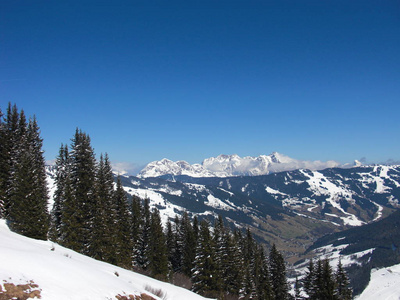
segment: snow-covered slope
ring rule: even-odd
[[[157,177],[165,175],[185,175],[193,177],[219,177],[264,175],[274,172],[296,170],[294,169],[304,168],[312,170],[318,170],[326,168],[335,167],[339,165],[336,161],[331,161],[324,162],[318,161],[305,161],[297,160],[276,152],[269,155],[261,155],[257,157],[248,156],[243,158],[237,155],[222,155],[205,159],[201,164],[195,164],[191,165],[184,161],[180,161],[174,162],[170,160],[166,159],[149,163],[143,170],[139,172],[138,177]]]
[[[358,299],[364,300],[377,299],[400,299],[400,250],[398,242],[400,239],[400,212],[399,210],[378,221],[325,236],[319,239],[307,250],[306,255],[315,259],[328,259],[334,269],[337,265],[339,257],[349,276],[354,295],[360,295]],[[295,266],[295,271],[300,279],[303,274],[304,276],[308,264],[308,260],[300,260]]]
[[[362,294],[355,298],[357,300],[375,300],[379,299],[392,300],[396,300],[400,299],[400,264],[398,264],[393,266],[385,268],[377,269],[372,270],[371,274],[371,278],[370,282],[367,287],[362,293]]]
[[[185,289],[163,282],[102,262],[93,259],[48,241],[41,241],[28,238],[9,231],[4,220],[0,220],[0,298],[5,297],[4,291],[11,288],[9,284],[20,285],[29,284],[28,292],[39,291],[42,300],[56,300],[116,299],[117,295],[125,296],[146,294],[155,299],[206,299]],[[162,291],[163,296],[159,297],[155,296],[152,291]]]

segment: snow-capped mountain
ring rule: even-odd
[[[157,177],[167,175],[184,175],[194,177],[220,177],[266,175],[274,172],[296,170],[294,169],[304,168],[312,170],[318,170],[326,168],[335,167],[339,165],[336,161],[331,161],[324,162],[318,161],[305,161],[297,160],[276,152],[269,155],[261,155],[257,157],[247,156],[243,158],[237,155],[222,155],[205,159],[201,164],[190,164],[184,161],[178,161],[176,162],[166,159],[149,163],[143,170],[139,172],[138,177],[146,178],[147,177]]]

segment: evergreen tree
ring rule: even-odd
[[[294,285],[294,300],[298,300],[302,299],[301,294],[300,286],[300,282],[297,276],[296,275],[296,279]]]
[[[214,259],[216,254],[213,251],[213,243],[209,228],[209,224],[207,220],[201,220],[200,227],[198,243],[196,250],[195,266],[193,270],[192,280],[193,284],[192,288],[194,292],[201,294],[205,296],[216,296],[218,289],[214,277],[215,270],[216,268]]]
[[[263,300],[272,299],[281,299],[274,297],[271,285],[271,281],[269,268],[268,263],[265,257],[262,247],[258,245],[256,247],[255,260],[254,276],[256,284],[256,289],[257,299],[265,299]]]
[[[104,157],[101,153],[97,167],[95,187],[95,195],[93,196],[92,221],[93,222],[88,247],[88,253],[91,257],[111,263],[116,264],[117,259],[115,253],[115,241],[117,233],[115,224],[116,216],[116,207],[114,197],[114,183],[112,170],[107,153]]]
[[[86,254],[90,253],[91,249],[90,243],[93,241],[93,232],[94,216],[96,212],[95,183],[96,172],[95,174],[96,163],[93,149],[90,143],[90,138],[88,135],[77,129],[71,144],[71,184],[73,188],[73,195],[75,207],[74,220],[76,223],[74,237],[77,241],[72,241],[73,244],[78,246],[78,249],[73,249],[81,253]]]
[[[139,239],[136,248],[134,263],[135,267],[143,270],[147,270],[150,262],[149,254],[150,236],[150,226],[151,222],[150,215],[149,199],[145,197],[143,208],[142,223],[141,225]]]
[[[194,249],[196,249],[196,243],[197,243],[195,235],[188,213],[185,211],[179,223],[180,229],[178,232],[180,236],[177,237],[181,247],[181,272],[190,278],[192,274],[193,265],[195,258],[196,253],[195,253]]]
[[[43,141],[40,135],[40,130],[35,116],[29,121],[27,134],[28,144],[28,151],[33,160],[32,162],[31,171],[33,182],[32,191],[30,196],[31,214],[30,216],[32,225],[31,232],[31,236],[40,239],[47,239],[47,235],[49,230],[48,196],[48,194],[44,153],[42,149]]]
[[[303,280],[303,284],[304,290],[307,294],[309,297],[309,299],[314,299],[316,294],[316,285],[315,287],[316,279],[315,268],[313,259],[310,259],[308,267],[308,269],[306,272],[306,274]]]
[[[255,279],[253,275],[255,266],[255,246],[256,244],[251,233],[249,227],[246,231],[246,235],[242,239],[241,246],[242,244],[242,249],[244,264],[243,282],[241,290],[239,294],[240,298],[247,299],[256,299],[256,284]]]
[[[51,213],[50,233],[49,234],[50,239],[61,244],[62,244],[62,219],[63,221],[62,210],[64,206],[67,178],[70,174],[68,169],[69,165],[68,151],[68,147],[61,144],[58,155],[55,162],[55,184],[56,188],[53,197],[53,207]]]
[[[176,236],[173,230],[173,226],[170,220],[167,221],[166,232],[166,241],[168,256],[168,267],[170,271],[170,275],[171,279],[175,271],[174,270],[176,246]]]
[[[1,164],[0,173],[2,178],[1,183],[2,184],[0,196],[2,197],[3,207],[3,216],[7,218],[9,213],[9,208],[11,200],[12,192],[12,184],[13,176],[15,176],[15,165],[17,162],[17,156],[19,152],[18,148],[22,145],[20,139],[20,133],[19,135],[20,127],[20,117],[16,105],[11,106],[11,102],[8,105],[6,117],[3,126],[3,132],[2,137],[3,141],[2,150],[2,160]]]
[[[322,266],[322,281],[323,285],[322,286],[322,290],[321,299],[332,300],[333,300],[337,299],[335,295],[335,281],[333,275],[332,269],[331,267],[328,259],[324,259]]]
[[[0,107],[0,218],[6,217],[5,216],[5,204],[6,192],[7,172],[6,166],[8,157],[7,152],[7,144],[6,129],[6,125],[4,121],[3,120],[4,116],[2,111]]]
[[[123,189],[120,176],[118,176],[117,181],[116,189],[114,198],[115,200],[116,213],[115,218],[115,249],[116,263],[120,266],[126,268],[132,268],[132,253],[133,243],[131,235],[131,229],[129,208],[128,206],[126,194]]]
[[[337,266],[337,270],[335,274],[336,286],[335,292],[337,299],[342,300],[348,300],[352,299],[352,291],[350,287],[349,286],[350,283],[347,275],[342,265],[341,260],[339,257],[339,261]]]
[[[243,282],[243,269],[244,265],[242,252],[239,243],[240,242],[236,235],[232,235],[226,231],[224,237],[224,241],[226,251],[223,258],[223,270],[222,277],[224,280],[224,285],[223,290],[229,295],[239,295]]]
[[[138,249],[141,232],[142,225],[142,211],[143,211],[140,198],[136,196],[132,196],[131,211],[131,220],[130,222],[131,228],[132,250],[131,248],[132,253],[131,255],[134,261],[134,266],[136,263],[136,257],[139,250]]]
[[[29,237],[40,239],[47,239],[48,225],[47,200],[48,202],[46,179],[44,157],[41,149],[42,145],[38,127],[35,119],[31,120],[27,126],[24,111],[20,111],[17,134],[18,145],[13,145],[12,153],[12,171],[10,175],[10,182],[8,195],[10,200],[8,207],[8,220],[11,230]]]
[[[224,287],[223,281],[223,277],[224,269],[227,268],[226,263],[227,258],[226,257],[227,253],[226,244],[224,240],[225,238],[225,229],[222,217],[223,216],[219,215],[214,224],[213,235],[213,247],[214,247],[213,251],[215,255],[214,263],[215,265],[215,270],[213,276],[215,281],[215,285],[222,291],[223,285]]]
[[[286,270],[285,263],[283,257],[276,248],[274,243],[270,250],[269,257],[271,280],[272,293],[275,299],[288,299],[289,294],[288,293],[288,286],[286,276]]]
[[[165,237],[161,223],[161,220],[158,209],[153,209],[151,216],[150,224],[149,247],[148,255],[149,263],[149,267],[151,276],[161,280],[166,280],[168,273],[168,261],[166,243]]]

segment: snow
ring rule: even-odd
[[[162,299],[146,291],[146,287],[162,290],[169,300],[206,299],[185,289],[163,282],[102,262],[93,259],[48,241],[41,241],[28,238],[14,233],[9,230],[4,220],[0,220],[0,285],[5,281],[16,284],[25,284],[32,280],[40,287],[42,300],[56,300],[116,299],[115,295],[138,295],[145,293],[157,299]]]
[[[272,172],[289,171],[301,168],[316,170],[339,166],[338,162],[332,161],[323,162],[319,161],[305,161],[297,160],[276,152],[269,155],[262,155],[255,157],[249,156],[241,157],[236,154],[230,155],[220,155],[216,157],[211,157],[206,159],[200,164],[194,164],[192,165],[185,161],[177,161],[175,162],[165,158],[159,161],[154,161],[148,164],[138,175],[140,177],[156,177],[168,174],[177,175],[187,175],[193,177],[224,177],[248,175],[264,175]]]
[[[207,202],[203,203],[214,208],[225,210],[233,210],[234,208],[225,203],[221,200],[210,194],[210,195],[207,196]]]
[[[335,208],[345,215],[340,217],[343,221],[345,225],[358,226],[365,224],[354,215],[346,212],[340,205],[339,200],[345,198],[349,201],[353,201],[351,192],[340,186],[339,186],[332,182],[321,173],[317,171],[310,171],[311,175],[307,172],[303,170],[300,170],[301,173],[308,178],[307,182],[310,186],[309,190],[313,192],[316,195],[325,195],[330,196],[325,200],[328,202]]]
[[[273,189],[268,186],[264,189],[268,192],[266,193],[277,195],[283,195],[285,196],[288,195],[277,190]]]
[[[145,189],[128,187],[123,187],[128,194],[137,196],[143,199],[150,199],[149,204],[150,208],[157,207],[160,213],[161,221],[165,226],[169,219],[173,219],[179,211],[183,212],[185,209],[180,206],[171,203],[165,200],[161,194],[155,191],[149,189]],[[175,194],[179,194],[178,192]]]
[[[379,299],[392,300],[400,300],[400,264],[389,267],[380,269],[375,269],[371,271],[371,279],[369,284],[362,294],[355,298],[357,300],[375,300]]]

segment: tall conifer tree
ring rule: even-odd
[[[94,152],[90,142],[90,136],[77,129],[72,141],[71,148],[71,182],[73,189],[73,195],[75,202],[75,217],[76,227],[75,238],[77,239],[74,244],[78,245],[79,249],[75,249],[84,254],[88,254],[90,251],[90,244],[93,240],[93,229],[96,200],[95,195],[95,161]]]
[[[115,218],[115,248],[117,261],[117,265],[126,268],[132,268],[132,255],[133,243],[131,233],[131,219],[125,191],[123,189],[120,176],[118,176],[117,181],[116,189],[114,197],[116,211]]]
[[[288,299],[289,294],[288,293],[288,286],[286,276],[286,269],[284,260],[282,255],[276,248],[275,244],[272,245],[269,255],[270,270],[271,278],[271,283],[272,293],[275,299],[281,299],[283,300]]]
[[[157,278],[161,280],[166,280],[168,273],[168,260],[165,236],[162,227],[160,215],[158,209],[154,208],[151,214],[150,226],[149,245],[148,257],[149,259],[149,268],[152,276]]]

